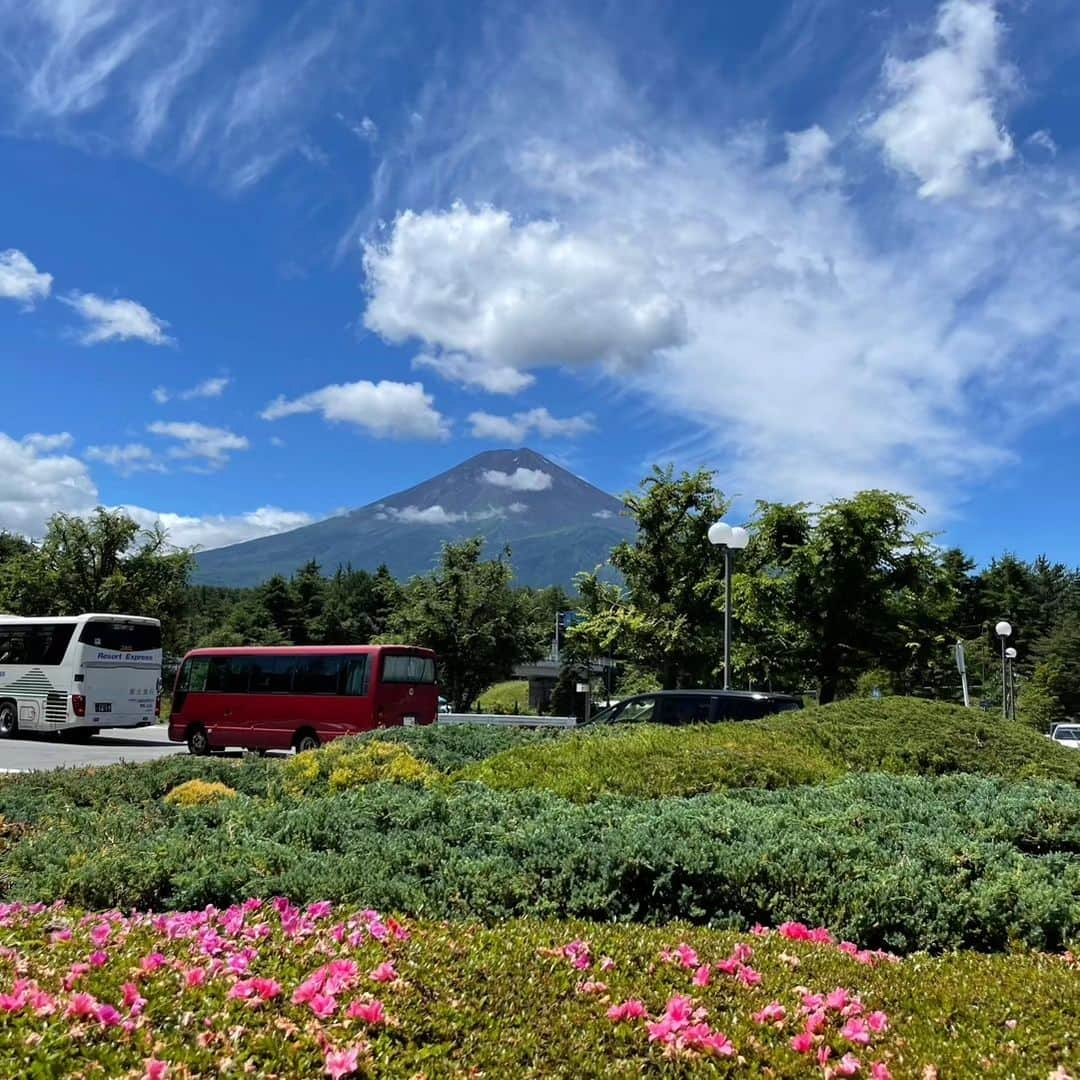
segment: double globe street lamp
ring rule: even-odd
[[[708,529],[708,538],[711,544],[724,548],[724,579],[725,601],[724,605],[723,676],[723,689],[730,689],[730,639],[732,557],[733,551],[746,548],[749,541],[749,533],[745,528],[731,526],[722,521],[714,524]]]

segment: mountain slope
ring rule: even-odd
[[[399,579],[430,571],[444,542],[482,535],[492,556],[509,544],[518,585],[570,585],[575,573],[604,564],[614,544],[633,535],[634,525],[621,515],[622,503],[531,450],[488,451],[414,487],[357,510],[284,533],[198,554],[196,583],[237,586],[257,584],[276,572],[288,575],[313,558],[329,573],[343,564],[372,570],[384,562]]]

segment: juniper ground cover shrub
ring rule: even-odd
[[[238,799],[182,810],[160,804],[68,809],[15,840],[0,858],[0,887],[7,897],[29,900],[62,898],[91,907],[199,907],[261,894],[367,903],[416,916],[470,918],[491,922],[517,915],[658,923],[679,919],[725,927],[810,918],[848,937],[899,952],[956,948],[1007,949],[1014,942],[1056,950],[1080,935],[1080,788],[1063,783],[954,776],[936,778],[849,775],[831,785],[766,791],[743,790],[690,799],[651,800],[609,797],[578,805],[546,792],[501,792],[468,783],[436,788],[385,783],[304,798]]]
[[[961,707],[902,698],[855,699],[748,723],[725,723],[692,728],[671,728],[648,725],[600,726],[542,742],[526,743],[463,768],[458,775],[501,789],[543,788],[581,802],[606,793],[658,798],[742,787],[772,788],[830,781],[847,772],[882,772],[930,776],[964,773],[1012,778],[1049,778],[1080,784],[1080,754],[1056,745],[1024,725],[991,718]]]

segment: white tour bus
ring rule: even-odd
[[[85,614],[71,617],[18,617],[0,614],[0,738],[12,738],[19,732],[67,732],[72,738],[88,738],[103,727],[132,728],[152,724],[160,709],[162,649],[160,622],[156,619],[114,614]]]

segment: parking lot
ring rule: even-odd
[[[102,732],[87,743],[79,744],[61,741],[57,736],[49,734],[38,735],[24,734],[17,738],[0,743],[0,769],[4,772],[23,772],[76,766],[113,764],[122,761],[147,761],[178,753],[187,754],[186,746],[168,741],[164,725],[127,731],[115,730]]]

